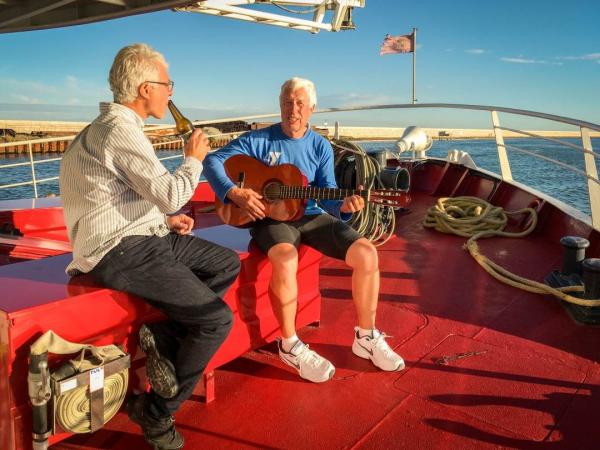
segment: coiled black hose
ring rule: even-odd
[[[338,187],[348,189],[356,189],[359,185],[366,189],[383,189],[384,187],[379,178],[381,167],[375,158],[369,156],[360,145],[350,141],[336,139],[332,139],[331,143],[334,151],[334,169]],[[370,203],[367,203],[364,209],[354,214],[348,223],[364,237],[368,239],[377,246],[384,244],[393,234],[395,227],[395,215],[393,207]]]

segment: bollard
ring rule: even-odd
[[[600,258],[589,258],[584,260],[582,264],[583,272],[583,280],[585,289],[584,294],[584,298],[589,299],[600,299]]]
[[[577,274],[581,275],[582,271],[581,264],[585,257],[585,253],[586,249],[590,244],[588,240],[584,238],[576,236],[565,236],[560,239],[560,242],[564,249],[563,252],[563,263],[561,271],[563,275]]]

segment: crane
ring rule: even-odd
[[[206,0],[196,2],[187,6],[174,8],[174,10],[213,15],[234,19],[289,28],[317,33],[321,30],[334,32],[342,30],[355,29],[352,20],[352,12],[354,7],[363,8],[366,0],[286,0],[282,1],[268,0]],[[278,14],[263,10],[247,7],[251,5],[273,7],[281,9]],[[302,19],[289,14],[312,14],[312,19]],[[332,19],[327,23],[325,19],[329,11]],[[303,8],[301,9],[291,9],[290,6]]]
[[[335,31],[353,29],[352,12],[354,8],[364,8],[366,0],[209,0],[200,1],[179,0],[0,0],[0,33],[7,33],[70,26],[169,9],[179,12],[193,12],[289,28],[317,33],[322,30]],[[306,19],[298,18],[302,14],[313,16]]]

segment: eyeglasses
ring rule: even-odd
[[[167,81],[169,82],[151,81],[144,81],[147,83],[158,84],[166,86],[169,90],[173,90],[175,82],[171,80]]]

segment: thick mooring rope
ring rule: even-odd
[[[541,283],[521,277],[503,268],[489,259],[480,252],[476,241],[481,238],[497,236],[512,237],[523,237],[531,233],[537,225],[537,214],[533,208],[525,208],[514,211],[504,211],[501,207],[497,207],[477,197],[462,196],[451,198],[440,198],[437,203],[429,209],[422,225],[427,228],[433,228],[440,232],[457,235],[469,238],[464,247],[479,264],[491,275],[498,280],[509,285],[529,292],[552,295],[564,301],[582,306],[600,306],[600,300],[586,300],[566,294],[568,292],[583,292],[584,288],[580,286],[570,286],[557,289]],[[507,232],[503,231],[507,223],[507,215],[516,215],[529,213],[528,225],[526,229],[520,232]]]

